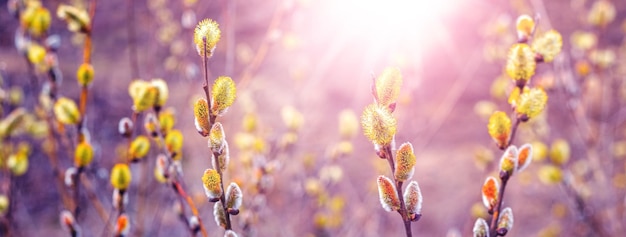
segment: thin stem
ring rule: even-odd
[[[230,215],[227,209],[225,197],[225,193],[226,191],[224,188],[222,174],[220,167],[219,158],[218,158],[220,154],[214,151],[213,155],[213,159],[215,159],[215,165],[218,173],[220,177],[220,186],[222,190],[220,197],[220,201],[224,210],[225,214],[226,224],[225,230],[231,230],[232,228],[230,219]]]
[[[192,199],[187,194],[184,190],[183,184],[184,185],[183,181],[176,171],[176,176],[172,177],[172,185],[174,186],[176,193],[180,196],[185,199],[193,213],[198,219],[198,223],[202,234],[205,237],[209,236],[208,235],[203,225],[197,209]],[[159,127],[157,123],[157,127],[156,129],[158,136],[159,141],[161,144],[165,144],[165,139],[161,130],[160,125]],[[171,164],[173,160],[172,155],[167,149],[168,148],[164,145],[160,147],[162,147],[165,153],[169,163]]]
[[[386,159],[388,160],[390,167],[392,171],[392,175],[394,182],[396,186],[396,190],[400,203],[400,208],[398,212],[401,216],[404,224],[406,235],[408,237],[412,237],[411,222],[408,216],[408,212],[404,202],[404,198],[402,194],[402,190],[403,182],[399,181],[395,178],[395,165],[393,159],[393,154],[390,147],[392,146],[388,145],[383,147]]]
[[[500,149],[504,150],[505,149],[512,144],[516,134],[516,132],[519,126],[522,121],[522,119],[518,118],[516,118],[516,120],[511,129],[511,132],[509,137],[508,142],[505,146]]]
[[[90,181],[86,176],[82,176],[81,175],[80,180],[85,189],[88,199],[89,199],[103,221],[106,222],[109,218],[109,216],[104,208],[103,204],[97,196],[92,183]]]
[[[202,60],[203,62],[203,73],[204,79],[203,88],[208,103],[209,109],[210,110],[211,103],[211,99],[209,89],[208,69],[208,65],[207,46],[207,41],[206,37],[203,37],[203,47],[204,47]]]
[[[500,187],[498,195],[498,201],[493,212],[492,218],[490,226],[490,235],[488,236],[498,236],[497,233],[497,224],[500,214],[502,207],[503,199],[506,186],[509,179],[509,174],[503,171],[502,172],[500,176],[500,177],[502,184]]]

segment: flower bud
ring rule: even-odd
[[[69,125],[77,124],[80,122],[81,118],[78,108],[74,101],[64,97],[60,97],[57,101],[54,106],[54,114],[58,121],[64,124]]]
[[[571,151],[570,152],[570,147],[567,141],[563,139],[556,139],[551,145],[550,154],[550,158],[552,162],[556,165],[564,165],[569,160]]]
[[[404,182],[412,177],[414,172],[414,166],[416,162],[416,157],[414,153],[412,144],[407,142],[407,143],[402,144],[396,153],[395,162],[396,166],[394,175],[396,180]]]
[[[217,170],[218,168],[218,163],[216,162],[219,162],[219,169],[221,173],[225,172],[228,166],[230,159],[229,151],[228,147],[228,143],[225,143],[224,150],[216,157],[214,152],[212,155],[211,160],[213,168]]]
[[[148,153],[150,149],[150,143],[149,139],[145,136],[140,135],[135,138],[131,143],[129,149],[129,153],[131,160],[135,161],[140,159],[146,156]]]
[[[213,153],[218,153],[218,154],[222,153],[223,150],[226,142],[225,135],[222,124],[220,122],[216,122],[212,127],[210,131],[209,138],[209,147]]]
[[[231,230],[227,230],[224,235],[224,237],[238,237],[237,233]]]
[[[47,53],[44,47],[40,45],[35,43],[31,43],[27,48],[27,57],[30,63],[34,65],[38,65],[42,63],[43,63]]]
[[[523,145],[519,148],[519,151],[517,169],[515,172],[519,172],[525,169],[530,164],[533,159],[533,147],[529,144],[528,143]]]
[[[544,183],[545,184],[555,184],[560,183],[563,179],[563,174],[560,168],[556,166],[552,165],[544,165],[539,169],[538,174],[540,181]]]
[[[155,178],[155,179],[161,183],[166,183],[168,180],[168,163],[167,158],[164,154],[160,154],[157,156],[156,163],[154,172]]]
[[[533,40],[532,47],[533,51],[534,51],[540,55],[544,62],[551,62],[554,60],[555,56],[559,54],[561,50],[562,46],[562,38],[559,32],[551,30],[543,34]]]
[[[491,177],[488,177],[483,185],[482,190],[482,197],[483,203],[489,210],[493,210],[498,201],[499,189],[499,184],[497,180],[493,176],[489,176]]]
[[[14,176],[20,176],[26,173],[28,169],[29,165],[28,154],[23,152],[18,152],[9,156],[6,164],[9,169]]]
[[[176,120],[175,113],[172,108],[169,108],[159,113],[158,119],[161,130],[161,133],[165,135],[169,133],[173,128]]]
[[[90,29],[90,17],[86,10],[77,8],[73,6],[62,4],[60,4],[57,9],[57,17],[61,19],[66,21],[68,25],[68,29],[72,32],[88,32]]]
[[[213,199],[218,198],[220,197],[222,193],[221,184],[221,178],[219,174],[216,170],[212,169],[206,169],[202,177],[203,186],[205,191],[205,193],[209,199]]]
[[[190,216],[188,221],[190,230],[192,230],[193,233],[198,233],[196,232],[200,230],[199,220],[198,217],[194,215],[195,216]]]
[[[215,49],[217,43],[220,39],[221,34],[218,23],[210,19],[205,19],[200,21],[196,27],[194,31],[194,42],[197,51],[200,56],[204,57],[205,53],[206,48],[206,56],[211,57],[214,49]]]
[[[214,204],[214,210],[213,212],[216,224],[221,227],[224,228],[226,227],[226,214],[221,202],[220,203],[219,201]]]
[[[226,196],[226,205],[227,209],[230,209],[237,210],[241,207],[243,195],[241,190],[237,184],[233,182],[228,186],[225,196]]]
[[[527,15],[520,15],[517,19],[516,24],[516,28],[518,36],[518,40],[521,42],[525,42],[529,39],[533,32],[535,27],[535,23],[533,18]]]
[[[27,28],[30,34],[36,37],[42,36],[48,29],[50,25],[51,19],[50,12],[45,8],[40,5],[42,4],[27,4],[29,5],[25,11],[22,17],[22,22]]]
[[[77,80],[80,86],[86,87],[87,86],[93,81],[94,77],[94,69],[92,65],[87,63],[83,63],[78,69],[76,74]]]
[[[304,123],[304,118],[302,114],[292,106],[286,106],[281,109],[281,115],[283,122],[288,129],[292,132],[296,132],[300,130],[300,129]]]
[[[498,226],[498,231],[500,231],[500,229],[505,229],[506,231],[507,232],[511,230],[513,226],[514,222],[514,219],[512,210],[510,207],[506,207],[501,211],[497,226]]]
[[[511,130],[511,121],[507,114],[501,111],[496,111],[490,116],[488,126],[487,124],[489,134],[496,143],[500,149],[504,149],[508,143]]]
[[[399,210],[400,208],[400,202],[397,194],[396,187],[390,179],[386,177],[381,175],[377,180],[379,195],[379,199],[383,208],[384,209],[389,212]]]
[[[594,2],[588,15],[587,20],[590,24],[599,27],[605,27],[615,19],[616,14],[616,10],[614,5],[609,1],[603,0],[599,0]]]
[[[126,207],[129,201],[128,194],[128,192],[123,191],[125,192],[118,190],[120,189],[114,189],[113,192],[112,199],[112,203],[113,207],[117,210],[121,210],[125,208],[123,207]]]
[[[183,145],[183,137],[182,133],[178,130],[174,129],[176,130],[173,130],[165,136],[165,143],[167,150],[171,153],[175,153],[181,150]]]
[[[473,229],[473,236],[476,237],[489,237],[489,228],[486,221],[482,218],[478,218],[475,223]]]
[[[543,89],[539,88],[531,88],[531,89],[522,93],[519,100],[519,106],[516,107],[516,111],[518,114],[518,116],[522,116],[529,119],[537,116],[543,111],[547,104],[548,97],[546,93]]]
[[[74,176],[77,175],[77,169],[74,167],[70,167],[65,171],[64,176],[64,183],[67,187],[71,187],[74,186]]]
[[[87,142],[83,141],[76,146],[74,158],[74,163],[75,167],[80,168],[86,167],[87,166],[92,162],[93,158],[93,149],[91,145]]]
[[[396,132],[397,126],[396,120],[386,108],[379,106],[375,104],[372,104],[366,107],[361,118],[361,122],[365,136],[371,141],[375,144],[382,146],[390,145],[393,139]]]
[[[200,135],[204,136],[208,136],[210,130],[211,130],[209,114],[209,109],[207,101],[203,98],[200,98],[195,102],[194,107],[194,123],[197,130]]]
[[[129,137],[132,135],[133,127],[134,126],[132,121],[130,118],[126,117],[125,117],[121,119],[120,120],[118,124],[118,133],[123,136],[125,137]]]
[[[163,106],[167,101],[169,97],[169,93],[168,86],[165,80],[158,78],[160,79],[152,79],[150,82],[153,87],[156,88],[157,93],[156,94],[155,105],[159,108]]]
[[[125,214],[121,214],[117,219],[115,230],[115,236],[123,237],[128,235],[130,230],[130,222],[127,215]]]
[[[393,103],[395,103],[399,95],[401,87],[403,82],[401,73],[399,69],[392,67],[388,67],[376,78],[375,85],[375,95],[377,102],[379,106],[387,108]]]
[[[136,94],[133,99],[134,110],[139,113],[151,108],[155,107],[158,94],[158,89],[149,83],[145,82],[144,84],[139,84],[140,86],[136,88]]]
[[[507,172],[508,176],[512,176],[515,171],[517,170],[518,158],[519,151],[518,150],[514,145],[510,145],[505,151],[500,160],[500,171]]]
[[[130,184],[132,179],[131,172],[127,164],[119,163],[114,166],[111,171],[110,180],[112,186],[116,189],[122,190],[126,190]]]
[[[75,219],[73,215],[70,211],[66,210],[63,210],[60,214],[60,218],[59,218],[61,226],[63,229],[71,233],[72,236],[78,236],[78,226]]]
[[[23,119],[27,113],[25,109],[23,108],[17,108],[7,115],[4,119],[0,120],[0,139],[2,139],[11,135],[16,128],[19,127],[23,120]]]
[[[215,81],[212,88],[212,98],[211,111],[213,115],[220,115],[224,114],[229,107],[233,104],[236,97],[236,87],[234,81],[230,77],[224,76],[219,76]]]
[[[158,122],[156,116],[152,113],[147,113],[145,117],[144,118],[144,128],[147,134],[148,134],[153,137],[157,137],[159,134],[157,129],[158,125]]]
[[[9,208],[10,203],[9,199],[6,195],[2,194],[1,196],[0,194],[0,217],[4,216]]]
[[[421,191],[417,181],[411,181],[406,188],[404,194],[404,200],[409,214],[421,214],[421,211],[423,199]]]
[[[529,80],[535,73],[536,63],[535,58],[535,54],[532,50],[527,44],[520,43],[512,46],[509,51],[508,54],[506,66],[506,72],[509,77],[518,83],[518,85],[525,85]]]

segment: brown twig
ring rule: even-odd
[[[232,229],[230,217],[230,213],[229,213],[226,205],[225,192],[224,186],[223,183],[223,179],[221,178],[220,181],[220,186],[222,190],[220,197],[220,201],[225,212],[226,225],[225,228],[226,230],[230,230]],[[213,154],[215,161],[215,167],[220,177],[222,177],[223,177],[223,175],[220,166],[219,159],[220,153],[214,152]]]
[[[509,173],[505,171],[501,171],[500,174],[500,179],[502,183],[499,190],[497,203],[493,211],[492,218],[490,226],[490,231],[489,229],[490,235],[488,236],[498,236],[498,231],[497,227],[498,225],[498,221],[502,207],[503,199],[506,186],[510,177]]]
[[[388,161],[390,166],[393,179],[396,186],[396,189],[400,204],[400,208],[398,212],[401,216],[404,224],[406,235],[408,237],[412,237],[411,222],[408,216],[408,212],[404,202],[404,198],[402,194],[402,190],[403,182],[399,181],[395,178],[395,165],[393,159],[393,155],[390,144],[383,147],[385,157]]]

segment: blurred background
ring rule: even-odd
[[[229,0],[98,1],[94,18],[92,62],[96,76],[90,88],[86,124],[95,153],[94,162],[86,171],[94,191],[80,194],[82,213],[77,220],[85,236],[101,236],[110,220],[99,216],[91,201],[95,197],[107,212],[113,214],[108,174],[113,164],[123,160],[127,141],[117,133],[118,120],[132,115],[132,101],[127,88],[132,79],[162,78],[168,83],[170,98],[165,106],[176,114],[176,126],[184,135],[182,164],[187,191],[198,207],[203,224],[211,236],[224,233],[213,221],[213,205],[206,200],[200,179],[205,169],[211,167],[206,139],[198,135],[193,124],[193,101],[203,96],[202,62],[193,45],[193,30],[199,21],[208,17],[219,23],[222,36],[209,63],[209,79],[227,74],[237,83],[237,99],[226,115],[217,119],[223,123],[232,159],[224,181],[239,183],[245,195],[241,214],[232,217],[234,230],[242,236],[401,236],[405,234],[399,214],[385,212],[380,205],[375,179],[380,175],[392,176],[386,161],[377,158],[372,144],[361,134],[360,114],[373,100],[370,88],[374,77],[390,66],[399,67],[404,79],[394,116],[398,122],[397,143],[412,142],[418,159],[413,179],[419,182],[424,200],[421,220],[411,225],[416,236],[470,236],[476,217],[489,217],[481,201],[481,186],[488,175],[497,175],[497,164],[502,153],[487,134],[487,120],[494,110],[511,111],[506,99],[514,84],[503,72],[508,48],[517,41],[515,21],[523,13],[537,18],[537,35],[555,28],[563,37],[563,52],[551,63],[539,64],[531,83],[546,90],[549,97],[547,109],[537,118],[520,125],[514,144],[532,143],[535,150],[533,163],[523,172],[515,175],[507,186],[504,203],[515,211],[515,224],[509,236],[621,236],[626,222],[626,111],[623,106],[626,101],[626,43],[626,2],[587,0],[555,1],[529,0],[444,0],[440,1],[378,0]],[[65,208],[51,179],[55,175],[43,150],[46,140],[25,132],[4,140],[2,145],[25,142],[31,145],[26,174],[13,177],[4,167],[2,193],[10,193],[10,214],[3,217],[0,232],[18,236],[67,236],[59,223],[59,212]],[[128,211],[132,226],[130,236],[186,236],[189,232],[175,212],[180,207],[176,194],[151,176],[158,150],[154,148],[144,160],[131,166],[133,174]],[[15,48],[20,21],[9,10],[13,1],[2,0],[0,11],[0,62],[2,119],[18,106],[34,112],[45,75],[35,74],[22,53]],[[42,2],[52,15],[48,36],[59,36],[58,65],[64,77],[57,94],[77,100],[81,91],[75,80],[75,71],[82,62],[84,35],[68,31],[65,22],[56,17],[56,8],[62,3],[85,9],[90,1],[74,0]],[[58,150],[60,168],[72,167],[72,150]],[[137,132],[144,133],[140,115]],[[69,135],[76,135],[76,128],[66,128]]]

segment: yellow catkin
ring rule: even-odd
[[[76,124],[80,121],[81,117],[77,106],[74,101],[64,97],[60,97],[56,102],[54,106],[54,112],[55,116],[59,122],[69,125]]]
[[[234,81],[230,77],[224,76],[219,76],[215,81],[212,88],[212,99],[211,110],[213,115],[221,115],[234,103],[236,96],[236,87]]]
[[[531,88],[520,95],[519,104],[515,109],[519,116],[528,119],[538,116],[546,107],[548,98],[547,93],[543,89],[539,88]]]
[[[361,118],[361,123],[363,130],[364,134],[369,140],[378,145],[384,146],[391,144],[392,141],[397,130],[397,121],[387,109],[383,107],[379,106],[375,104],[372,104],[366,107]]]
[[[545,165],[539,168],[538,174],[540,181],[546,184],[556,184],[561,182],[563,178],[563,175],[561,169],[553,165]]]
[[[93,81],[94,77],[94,69],[92,65],[88,63],[83,63],[78,69],[76,75],[79,85],[84,87],[87,86]]]
[[[132,141],[130,145],[129,152],[130,155],[133,160],[139,159],[145,157],[148,153],[150,149],[150,142],[148,138],[145,136],[142,135],[138,136]]]
[[[209,117],[209,111],[208,102],[203,98],[199,98],[194,104],[194,122],[197,130],[200,135],[204,136],[208,136],[209,132],[211,129]]]
[[[378,177],[377,181],[380,201],[383,208],[384,209],[389,212],[391,211],[395,211],[400,209],[400,202],[397,194],[396,187],[390,179],[382,175]]]
[[[239,209],[241,207],[243,196],[242,192],[240,188],[236,183],[232,182],[228,187],[225,195],[226,201],[225,203],[227,208],[235,209]]]
[[[615,19],[616,15],[616,10],[614,5],[610,1],[604,0],[598,0],[600,1],[595,1],[590,10],[587,19],[588,22],[593,25],[599,27],[605,27]]]
[[[46,51],[44,47],[40,45],[35,43],[32,43],[28,46],[27,51],[27,57],[30,63],[35,65],[43,63],[46,55]]]
[[[377,101],[380,106],[386,107],[395,102],[399,95],[402,84],[402,77],[401,73],[399,69],[394,67],[388,67],[378,76],[375,82],[376,94]]]
[[[76,146],[74,160],[74,165],[77,167],[85,167],[89,165],[92,161],[93,157],[93,149],[91,145],[87,142],[81,142]]]
[[[175,129],[166,135],[165,140],[165,144],[168,151],[173,152],[177,152],[181,150],[183,145],[183,136],[181,132],[181,131]]]
[[[502,156],[500,160],[500,171],[502,171],[506,172],[510,175],[514,175],[513,174],[517,169],[519,151],[518,150],[515,146],[511,145],[505,151]]]
[[[516,28],[518,36],[518,39],[527,40],[531,35],[532,34],[535,27],[535,23],[533,18],[527,15],[520,15],[517,19],[516,24]]]
[[[204,19],[198,23],[194,31],[194,42],[197,51],[200,56],[204,56],[204,51],[206,47],[207,52],[206,53],[207,57],[211,57],[214,49],[216,45],[220,39],[221,33],[218,23],[210,19]],[[206,40],[206,46],[205,43],[205,38]]]
[[[510,119],[507,114],[501,111],[497,111],[492,114],[490,118],[487,126],[489,134],[496,143],[499,148],[503,149],[508,143],[509,138],[511,130],[512,123]]]
[[[160,125],[161,131],[164,134],[168,134],[173,128],[175,124],[176,120],[175,111],[174,113],[173,109],[168,108],[160,113],[159,112],[158,119]]]
[[[522,83],[524,84],[529,81],[531,77],[535,74],[536,63],[535,58],[535,54],[532,50],[527,44],[520,43],[512,46],[509,51],[508,54],[506,66],[506,72],[509,77],[518,83]]]
[[[401,181],[403,182],[411,178],[414,172],[414,166],[416,162],[416,156],[415,156],[412,144],[407,142],[407,143],[402,144],[396,153],[395,162],[396,166],[394,175],[397,181]]]
[[[565,164],[569,160],[571,152],[570,147],[567,141],[563,139],[557,139],[551,144],[550,153],[550,160],[556,165],[561,165]]]
[[[157,88],[153,86],[149,83],[141,84],[141,86],[137,88],[137,93],[135,97],[133,97],[134,109],[138,112],[142,112],[155,106],[158,94]]]
[[[90,19],[89,15],[86,10],[77,8],[73,6],[62,4],[60,4],[57,9],[57,17],[61,19],[66,21],[68,25],[68,29],[73,32],[83,31],[84,32],[89,30],[90,24]]]
[[[519,149],[518,161],[517,168],[516,172],[519,172],[525,169],[532,162],[533,158],[533,149],[532,145],[527,143],[527,144],[522,145]]]
[[[157,92],[156,94],[155,105],[161,107],[166,103],[169,97],[169,92],[167,83],[163,79],[157,78],[159,79],[152,79],[149,83],[155,88]]]
[[[220,197],[222,193],[221,184],[221,178],[217,171],[213,169],[206,169],[202,177],[202,181],[205,192],[208,198],[216,198]]]
[[[222,124],[220,122],[216,122],[210,131],[209,138],[209,146],[212,151],[216,153],[221,153],[223,149],[226,142],[225,134],[223,128]]]
[[[406,188],[404,194],[404,200],[406,204],[407,209],[410,214],[421,214],[422,203],[423,199],[421,191],[419,185],[416,181],[411,181]]]
[[[554,60],[555,56],[559,54],[562,48],[562,37],[560,33],[554,30],[550,30],[533,40],[532,47],[533,51],[539,54],[543,57],[543,62],[551,62]]]
[[[489,228],[486,221],[482,218],[478,218],[475,223],[473,229],[473,236],[476,237],[488,237],[489,235]]]
[[[126,164],[120,163],[114,166],[111,171],[110,180],[111,184],[115,189],[122,190],[126,190],[130,184],[132,179],[130,168]]]
[[[499,191],[499,184],[497,180],[493,177],[491,176],[489,177],[488,177],[483,185],[482,190],[482,196],[483,204],[489,209],[493,209],[497,203]]]
[[[503,228],[509,231],[513,228],[514,223],[514,219],[512,209],[509,207],[502,209],[500,216],[498,220],[498,229]]]

